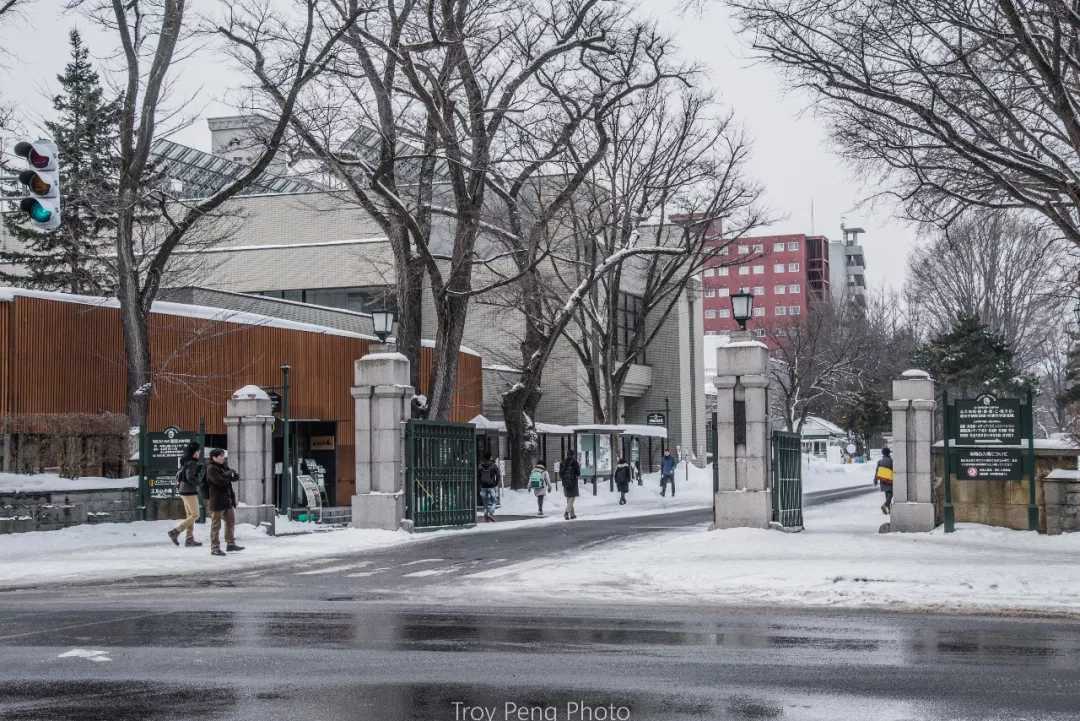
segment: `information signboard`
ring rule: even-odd
[[[147,457],[144,468],[150,498],[158,500],[170,499],[178,495],[178,484],[176,478],[184,452],[189,443],[200,442],[199,433],[192,431],[183,431],[175,427],[168,427],[163,432],[146,434]]]
[[[976,445],[1019,445],[1022,437],[1021,420],[1021,407],[1018,399],[999,399],[990,394],[983,394],[972,400],[957,400],[955,418],[955,442],[957,446]]]
[[[646,424],[652,426],[666,426],[666,414],[659,412],[647,413]]]
[[[1022,449],[990,448],[957,448],[954,457],[954,471],[959,480],[1019,481],[1024,479],[1024,457]]]

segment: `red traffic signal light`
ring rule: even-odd
[[[14,146],[14,150],[15,154],[26,159],[29,164],[34,168],[43,170],[48,169],[55,159],[45,152],[41,152],[34,144],[26,141],[21,141]]]

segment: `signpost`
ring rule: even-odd
[[[1029,389],[1025,405],[1015,398],[1000,399],[987,392],[973,399],[959,399],[950,405],[947,392],[943,394],[946,433],[943,443],[945,452],[944,505],[945,532],[950,533],[955,530],[955,510],[952,503],[951,478],[954,473],[960,479],[975,481],[1022,481],[1026,476],[1029,480],[1028,524],[1030,530],[1038,530],[1038,510],[1036,502],[1036,466],[1035,462],[1032,407],[1033,397]],[[1026,441],[1026,454],[1021,442]]]
[[[198,432],[181,430],[170,426],[161,432],[144,434],[143,461],[143,473],[146,485],[145,495],[154,500],[166,500],[176,497],[178,493],[177,475],[185,449],[192,442],[202,445],[202,437]]]
[[[666,414],[659,412],[653,412],[648,414],[647,413],[646,424],[650,426],[666,426]]]

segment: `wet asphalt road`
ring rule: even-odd
[[[472,571],[550,553],[707,521],[708,512],[695,511],[662,516],[514,529],[496,534],[454,535],[383,552],[211,578],[158,579],[0,593],[0,719],[7,721],[76,719],[108,721],[174,719],[450,721],[461,719],[655,720],[786,719],[1077,719],[1080,715],[1080,623],[1071,621],[787,610],[583,605],[564,598],[548,607],[488,607],[481,584],[467,577]],[[425,604],[424,588],[435,576],[440,583],[476,585],[476,600],[463,608]]]

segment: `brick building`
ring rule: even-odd
[[[744,238],[725,246],[702,272],[704,327],[707,335],[718,335],[737,330],[738,326],[731,314],[730,295],[741,290],[754,294],[753,315],[746,327],[757,336],[765,339],[767,329],[774,329],[797,321],[806,313],[811,300],[825,298],[829,292],[829,242],[826,237],[801,234],[790,234]]]

